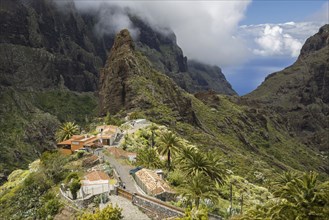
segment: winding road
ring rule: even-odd
[[[129,173],[130,170],[134,168],[134,167],[128,165],[124,165],[112,155],[110,156],[105,155],[103,151],[108,149],[106,148],[102,151],[95,152],[96,155],[102,157],[104,160],[105,161],[109,162],[119,175],[121,179],[124,183],[127,191],[132,192],[130,193],[135,193],[139,192],[136,186],[135,182],[132,177]]]

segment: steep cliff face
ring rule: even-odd
[[[221,70],[218,66],[212,66],[201,63],[197,61],[192,60],[188,60],[188,72],[191,77],[196,83],[188,84],[185,86],[190,87],[188,91],[200,92],[210,90],[214,91],[220,94],[233,95],[237,95],[237,94],[233,89],[231,85],[229,84]]]
[[[101,71],[100,84],[100,108],[102,115],[108,111],[113,114],[119,113],[121,111],[142,111],[153,117],[161,117],[162,113],[156,111],[169,111],[178,121],[181,120],[193,123],[194,121],[191,106],[191,102],[184,91],[175,84],[171,79],[152,68],[151,63],[146,59],[142,53],[135,49],[135,45],[130,35],[128,30],[122,30],[116,37],[108,59],[105,66]]]
[[[53,1],[13,1],[5,0],[1,2],[1,9],[0,13],[1,23],[0,51],[1,55],[1,71],[0,80],[1,84],[9,86],[14,86],[18,85],[22,88],[30,87],[37,88],[57,88],[61,83],[71,90],[78,91],[95,91],[97,88],[98,69],[103,65],[100,55],[105,48],[98,49],[94,46],[100,44],[92,32],[92,27],[88,26],[77,12],[72,4],[67,4],[66,11],[61,11],[55,6]]]
[[[55,88],[60,85],[64,85],[71,90],[82,92],[97,90],[99,75],[99,70],[105,62],[107,57],[107,52],[113,45],[114,36],[110,34],[97,35],[94,30],[98,21],[96,15],[77,11],[73,2],[69,2],[62,6],[57,6],[55,2],[51,0],[25,1],[11,0],[4,0],[1,5],[2,9],[0,13],[1,22],[0,53],[1,70],[0,83],[4,85],[16,85],[20,83],[20,87],[47,88]],[[177,44],[175,34],[168,29],[165,34],[155,30],[140,19],[131,15],[130,20],[140,33],[135,47],[146,55],[156,69],[165,73],[188,91],[192,93],[202,90],[212,89],[224,94],[231,94],[235,93],[225,78],[220,74],[215,78],[209,78],[214,72],[208,68],[203,69],[208,71],[195,72],[192,66],[192,71],[188,71],[187,59]]]
[[[329,69],[329,25],[322,26],[318,33],[308,39],[301,50],[301,54],[293,65],[279,72],[272,74],[266,78],[265,82],[254,91],[246,97],[261,103],[263,107],[274,109],[285,117],[287,122],[287,127],[302,140],[303,144],[323,150],[328,150],[329,136]]]
[[[233,95],[237,95],[237,94],[227,80],[219,67],[215,66],[211,66],[197,61],[191,60],[184,56],[183,52],[177,43],[175,34],[170,30],[166,30],[164,34],[152,29],[148,24],[135,17],[130,18],[134,24],[140,31],[140,35],[138,40],[136,43],[136,48],[144,54],[152,64],[154,68],[163,73],[165,73],[177,83],[183,89],[190,93],[195,93],[205,91],[212,90],[220,94]]]
[[[95,113],[96,103],[96,97],[91,94],[82,94],[79,92],[96,91],[98,84],[98,70],[103,64],[101,57],[95,54],[102,54],[106,57],[105,49],[93,45],[101,45],[93,35],[92,29],[75,10],[71,4],[67,5],[65,13],[56,8],[53,1],[43,0],[34,1],[26,0],[2,0],[0,14],[0,28],[1,32],[0,39],[0,184],[13,169],[26,167],[29,163],[39,157],[43,151],[56,148],[54,134],[61,121],[75,121],[81,125]]]

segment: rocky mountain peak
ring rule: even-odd
[[[128,83],[129,76],[133,75],[138,73],[138,68],[136,68],[137,62],[134,54],[135,48],[133,40],[128,30],[124,29],[117,34],[115,38],[114,43],[109,56],[106,62],[105,66],[100,72],[100,89],[99,93],[100,97],[100,110],[101,114],[106,114],[107,111],[113,113],[117,112],[128,103],[129,103],[127,95],[130,89]]]
[[[319,50],[329,45],[329,24],[326,24],[320,28],[318,33],[307,39],[301,50],[301,53],[299,58],[304,58],[304,57],[309,55],[314,52]]]
[[[135,47],[134,42],[128,30],[127,29],[123,29],[116,35],[113,46],[111,50],[111,52],[110,56],[116,55],[117,52],[121,50],[122,51],[131,51],[135,50]]]
[[[162,117],[163,110],[166,109],[172,113],[178,121],[183,121],[196,124],[195,113],[193,113],[191,99],[187,93],[182,89],[169,77],[164,73],[157,71],[152,64],[142,52],[138,50],[134,50],[134,43],[127,30],[123,30],[115,37],[115,41],[108,58],[105,67],[101,70],[99,98],[100,102],[100,112],[103,116],[108,112],[115,115],[121,111],[142,111],[153,118]],[[166,123],[171,120],[162,120]]]

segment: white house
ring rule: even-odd
[[[81,188],[85,196],[86,195],[90,195],[88,194],[96,195],[111,191],[112,190],[114,190],[114,186],[110,184],[110,178],[105,172],[101,171],[92,171],[84,176],[84,180],[81,180]]]

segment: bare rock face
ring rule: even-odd
[[[127,80],[131,75],[138,74],[138,70],[139,69],[135,68],[137,62],[134,55],[134,44],[128,30],[124,29],[116,37],[108,59],[104,68],[100,72],[100,108],[101,114],[106,114],[107,110],[112,113],[116,113],[126,105],[130,101],[131,97],[129,97],[130,92],[130,88]]]

